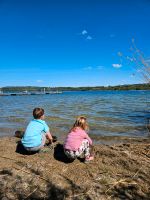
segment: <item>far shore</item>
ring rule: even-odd
[[[74,87],[72,86],[68,87],[62,86],[58,87],[42,86],[41,87],[37,86],[8,86],[0,88],[0,92],[3,93],[16,93],[21,92],[25,93],[29,92],[34,93],[47,93],[45,92],[49,93],[65,91],[128,91],[145,90],[149,91],[150,89],[150,84],[148,83],[145,83],[141,84],[128,84],[120,85],[110,86],[112,85],[106,86],[82,86]]]

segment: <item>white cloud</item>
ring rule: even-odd
[[[42,80],[38,80],[35,82],[41,83],[44,81]]]
[[[83,31],[78,35],[82,35],[84,39],[85,38],[87,40],[92,40],[94,38],[90,35],[88,35],[88,31],[84,29],[85,30],[81,30]]]
[[[89,34],[86,39],[88,40],[92,40],[93,39]]]
[[[121,68],[122,66],[122,64],[113,64],[111,65],[115,68]]]
[[[96,68],[99,70],[103,69],[105,67],[103,66],[97,66]]]
[[[89,66],[82,69],[86,70],[92,70],[94,68],[91,66]]]
[[[81,33],[82,35],[86,35],[88,32],[85,30],[84,29]]]
[[[100,65],[102,66],[94,66],[96,67],[88,66],[83,68],[83,70],[100,70],[104,68],[104,66]]]

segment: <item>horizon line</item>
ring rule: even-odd
[[[133,85],[137,85],[150,84],[146,82],[144,83],[139,83],[131,84],[127,84],[113,85],[108,85],[106,86],[102,85],[88,86],[32,86],[30,85],[26,86],[28,85],[24,86],[26,85],[22,86],[21,85],[19,86],[4,86],[0,87],[0,89],[10,87],[17,87],[15,88],[22,87],[34,87],[45,88],[43,87],[50,88],[69,88],[67,87],[73,88],[88,87],[111,87],[122,86]]]

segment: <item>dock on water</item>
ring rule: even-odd
[[[62,91],[51,91],[49,92],[24,92],[10,93],[0,93],[0,96],[17,96],[32,95],[42,95],[57,94],[62,94]]]

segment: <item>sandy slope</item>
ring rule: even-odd
[[[77,200],[86,199],[98,200],[109,199],[150,199],[150,140],[146,139],[128,140],[112,145],[96,145],[94,148],[95,160],[87,164],[86,164],[79,160],[69,163],[63,153],[62,145],[60,143],[56,143],[54,149],[44,153],[39,153],[32,155],[26,155],[18,153],[16,151],[17,142],[19,139],[12,137],[10,138],[6,137],[0,139],[0,199],[6,200],[9,199],[52,199],[73,199]]]

